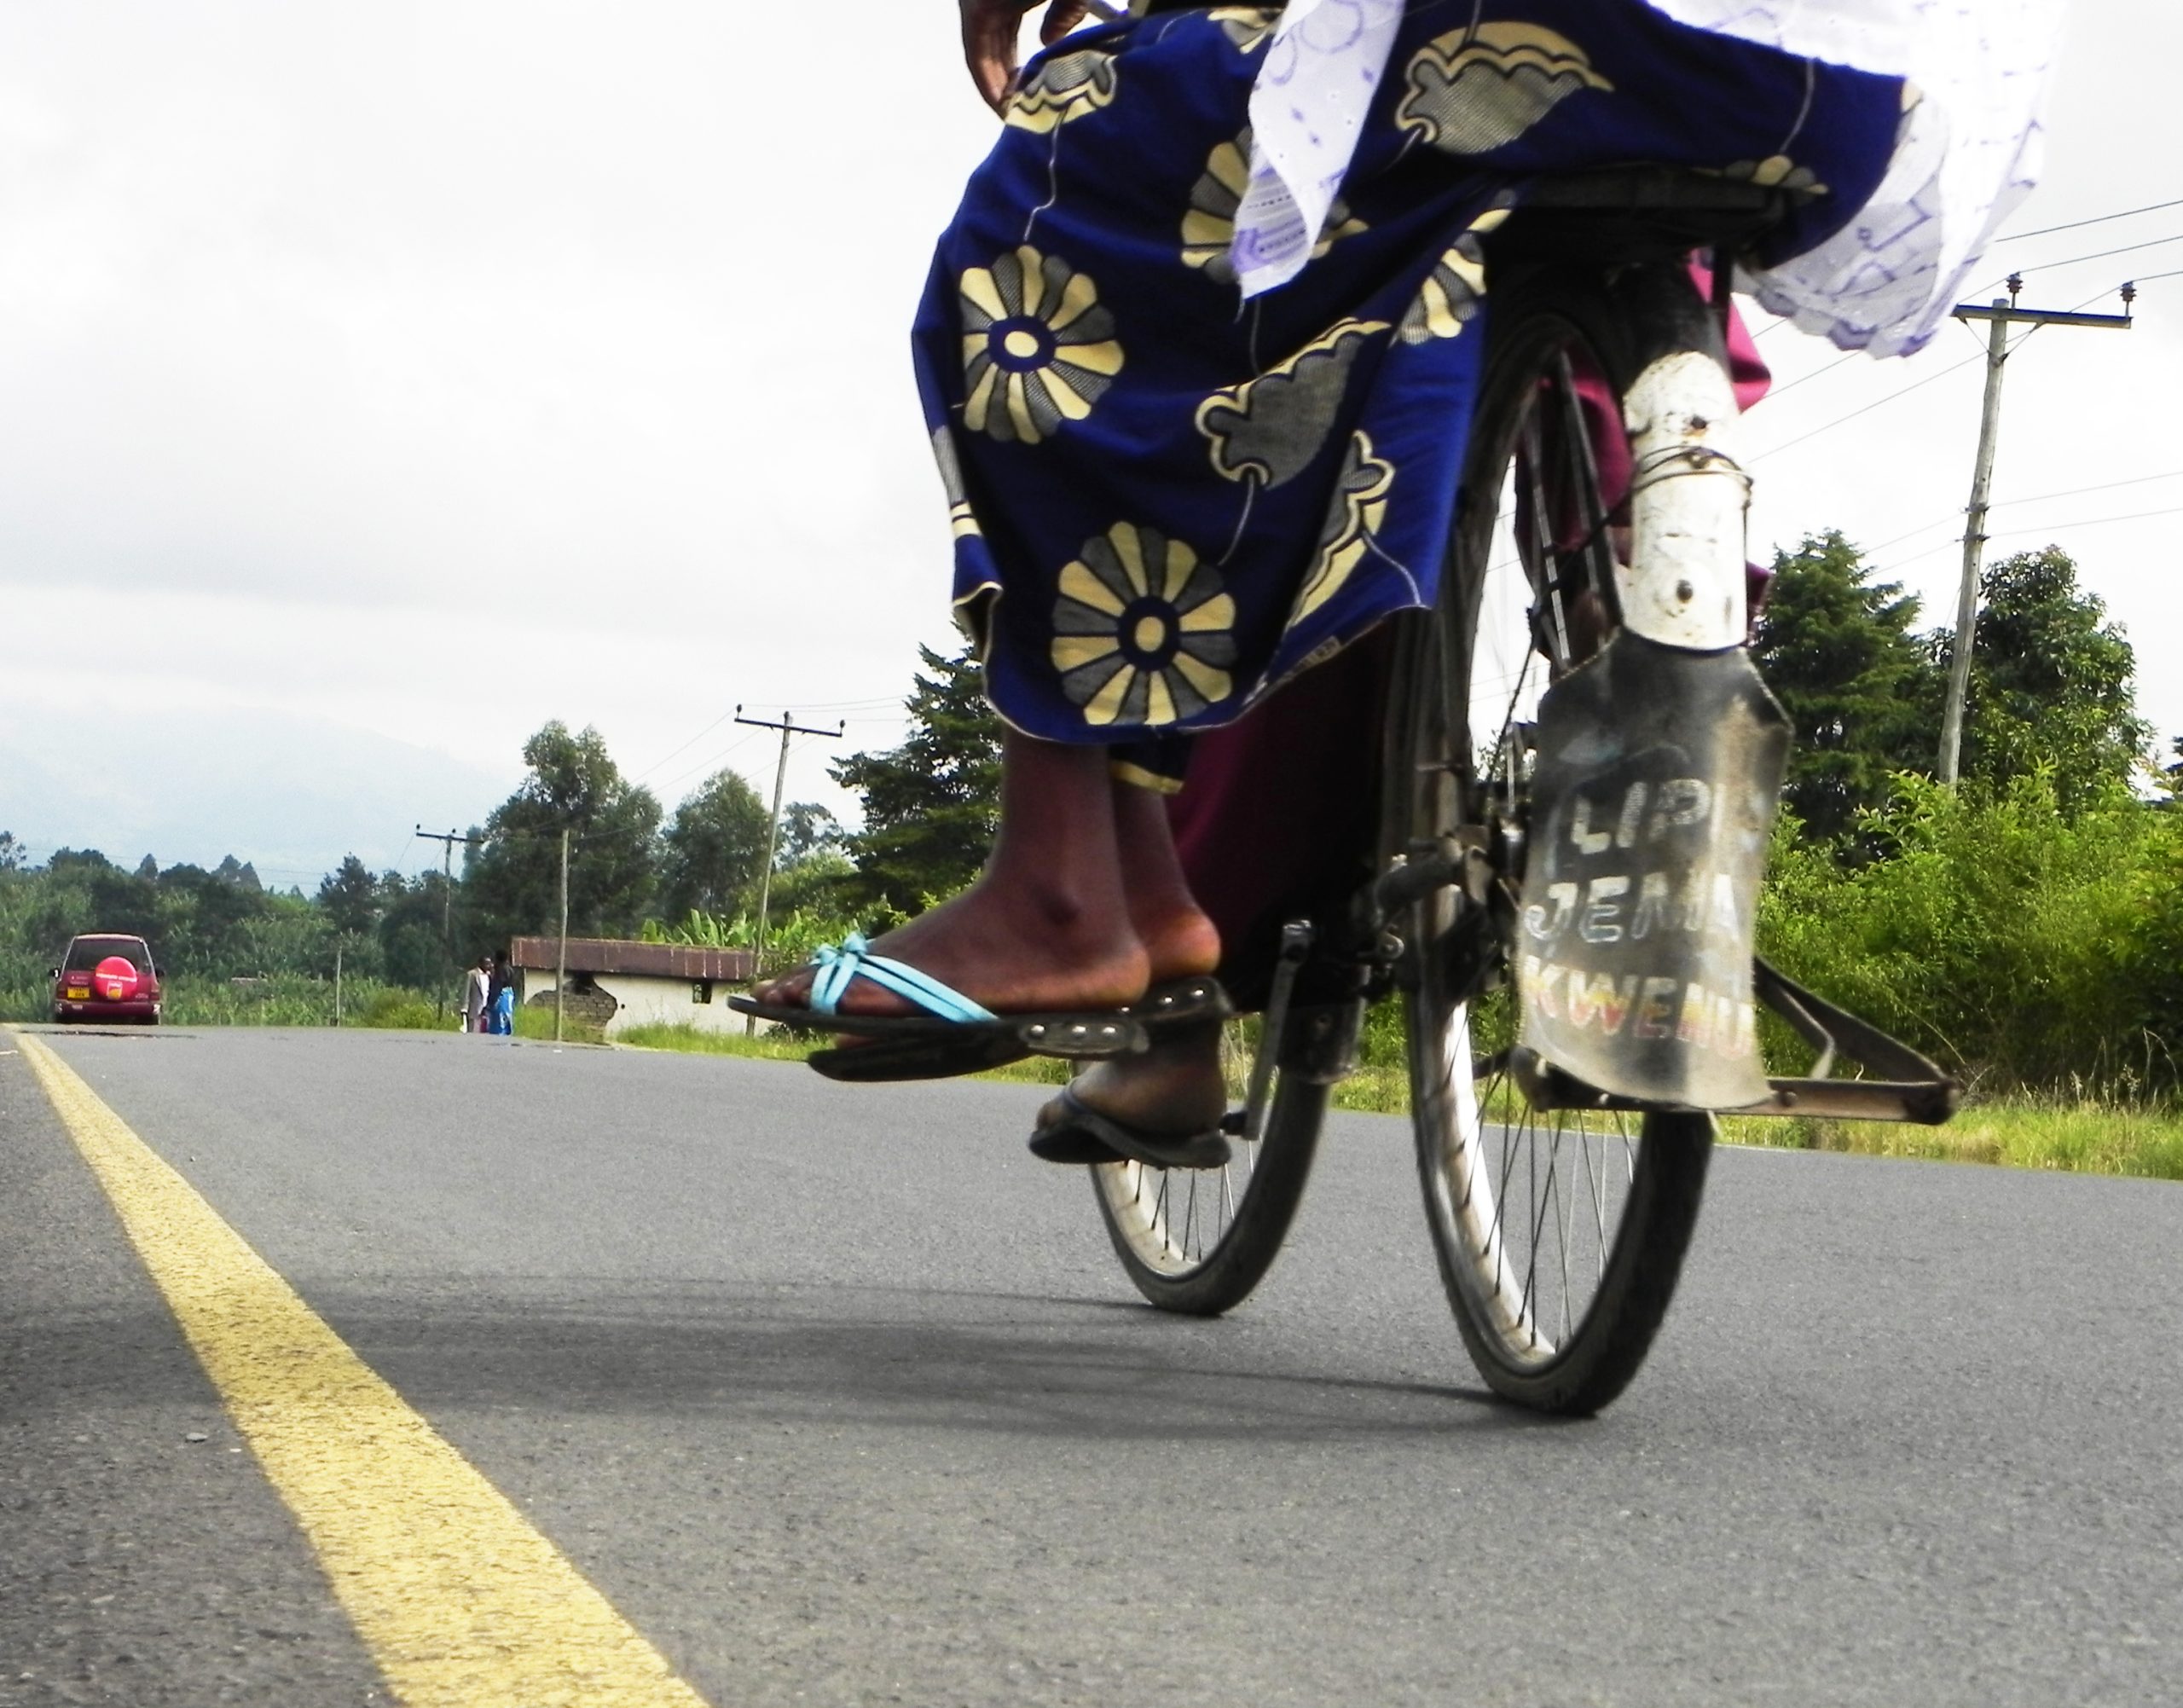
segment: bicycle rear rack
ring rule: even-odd
[[[1753,959],[1753,993],[1819,1052],[1808,1077],[1768,1079],[1771,1095],[1762,1102],[1717,1113],[1760,1116],[1795,1116],[1940,1125],[1959,1108],[1964,1087],[1935,1063],[1861,1017],[1816,995],[1760,958]],[[1529,1052],[1518,1052],[1511,1068],[1528,1099],[1538,1109],[1644,1109],[1658,1106],[1599,1091]],[[1844,1058],[1879,1077],[1844,1079],[1832,1075],[1838,1058]]]

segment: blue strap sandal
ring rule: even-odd
[[[798,1028],[830,1031],[874,1040],[856,1048],[817,1052],[812,1064],[830,1077],[868,1080],[950,1077],[1039,1053],[1072,1059],[1097,1059],[1142,1051],[1149,1043],[1145,1021],[1132,1008],[1092,1012],[1047,1012],[998,1015],[904,962],[874,954],[861,933],[853,933],[841,944],[822,947],[813,958],[816,971],[808,1006],[764,1003],[750,997],[732,998],[729,1005],[736,1010]],[[838,1005],[851,983],[860,976],[925,1010],[916,1016],[880,1016],[843,1013]],[[1169,998],[1164,1006],[1154,1004],[1163,1024],[1192,1005],[1203,1018],[1214,998],[1222,1013],[1227,1003],[1215,980],[1202,978],[1182,982],[1199,988],[1195,1003],[1184,1003],[1169,986],[1147,995]]]

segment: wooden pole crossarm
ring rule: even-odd
[[[2112,329],[2128,329],[2134,323],[2131,315],[2101,315],[2069,311],[2052,311],[2019,309],[2005,305],[1984,306],[1960,304],[1951,312],[1960,321],[1998,321],[2030,325],[2057,325]]]
[[[845,720],[838,729],[831,731],[795,725],[785,721],[755,720],[741,716],[739,713],[732,721],[738,724],[782,731],[785,734],[797,733],[838,739],[845,732]]]

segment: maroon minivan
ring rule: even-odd
[[[72,938],[61,966],[53,970],[52,1016],[55,1022],[124,1022],[156,1026],[161,1015],[160,987],[148,946],[142,937],[112,934],[89,934]]]

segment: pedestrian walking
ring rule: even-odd
[[[481,955],[477,963],[467,970],[462,1010],[464,1032],[480,1033],[485,1029],[484,1021],[489,1000],[491,961],[489,956]]]
[[[487,1030],[496,1035],[509,1036],[512,1033],[518,975],[505,954],[497,953],[494,956],[489,987],[489,1004],[487,1016]]]

